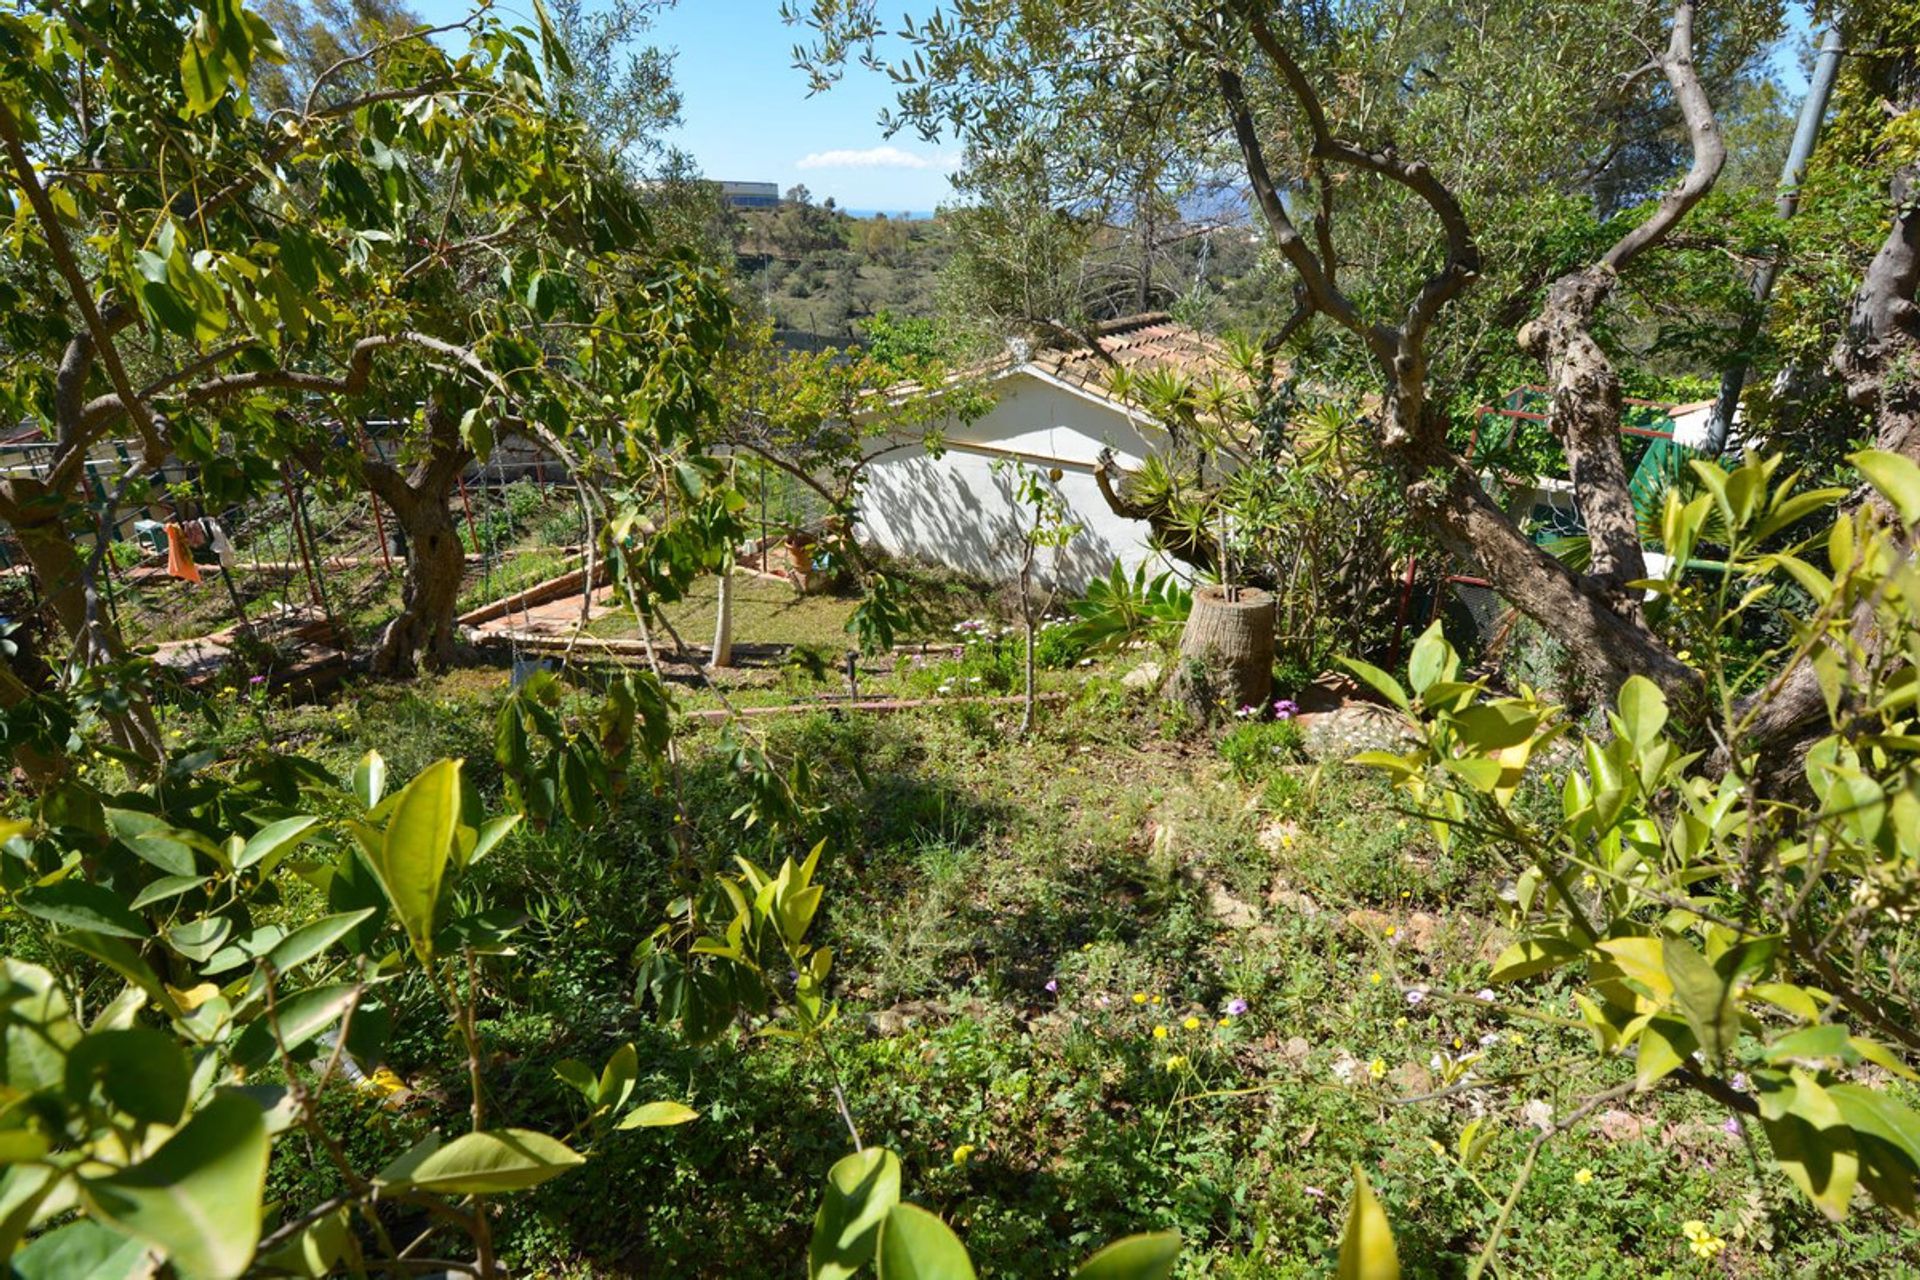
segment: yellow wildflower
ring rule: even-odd
[[[1132,997],[1133,1003],[1137,1005],[1145,1005],[1148,1001],[1148,996],[1142,992],[1136,992]]]
[[[1190,1015],[1182,1024],[1185,1029],[1190,1031],[1198,1029],[1201,1025],[1201,1020],[1196,1016]]]
[[[1172,1055],[1165,1060],[1164,1070],[1170,1073],[1178,1071],[1188,1065],[1188,1058],[1184,1055]]]
[[[1169,1034],[1168,1028],[1164,1025],[1157,1025],[1152,1029],[1152,1034],[1155,1039],[1165,1040]]]
[[[1378,971],[1374,971],[1369,976],[1368,980],[1371,985],[1378,986],[1383,982],[1383,975]]]
[[[962,1166],[966,1164],[976,1152],[977,1148],[971,1144],[961,1144],[955,1148],[952,1157],[953,1165]]]
[[[1376,1081],[1383,1079],[1386,1075],[1388,1068],[1384,1058],[1377,1057],[1368,1064],[1369,1076]]]
[[[1710,1260],[1724,1250],[1726,1241],[1711,1232],[1702,1220],[1688,1220],[1682,1224],[1682,1232],[1688,1238],[1690,1251],[1696,1256],[1704,1260]]]
[[[1578,1184],[1583,1186],[1591,1183],[1594,1179],[1594,1175],[1591,1169],[1582,1167],[1574,1175],[1574,1181]]]
[[[1157,994],[1151,997],[1150,1002],[1155,1005],[1163,1004],[1163,997]]]

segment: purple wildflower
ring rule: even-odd
[[[1275,701],[1273,705],[1273,713],[1275,718],[1279,720],[1290,720],[1298,714],[1297,704],[1292,699],[1281,699]]]
[[[1248,1011],[1249,1005],[1245,999],[1236,997],[1228,1002],[1226,1009],[1227,1015],[1235,1017],[1242,1016]]]
[[[1722,1126],[1723,1131],[1736,1138],[1741,1136],[1743,1132],[1742,1122],[1737,1115],[1729,1115]]]
[[[1406,1003],[1410,1006],[1419,1006],[1426,1000],[1427,992],[1424,987],[1414,987],[1407,990],[1405,994]]]
[[[258,685],[265,683],[268,678],[264,675],[255,675],[250,678],[249,684]]]
[[[1306,1195],[1315,1198],[1325,1198],[1326,1192],[1322,1189],[1313,1185],[1308,1185],[1303,1188]]]
[[[1056,979],[1049,979],[1044,986],[1044,990],[1050,994],[1057,994],[1058,990],[1058,983]]]

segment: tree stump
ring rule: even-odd
[[[1181,637],[1178,669],[1173,688],[1174,696],[1206,721],[1244,706],[1264,707],[1271,695],[1275,615],[1273,596],[1264,591],[1246,587],[1205,586],[1194,589],[1191,613]]]

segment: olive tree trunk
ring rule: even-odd
[[[456,657],[454,628],[458,596],[465,567],[464,553],[449,503],[460,473],[475,456],[461,437],[454,411],[435,397],[427,406],[429,452],[406,473],[381,459],[361,460],[366,485],[391,509],[405,537],[407,554],[400,613],[388,624],[372,657],[371,668],[378,675],[407,676],[420,670],[441,671],[450,668]]]
[[[420,670],[441,671],[452,666],[455,656],[454,629],[458,595],[465,567],[464,553],[444,488],[434,493],[399,485],[382,493],[405,535],[407,550],[400,613],[386,626],[372,660],[372,670],[379,675],[406,676]]]

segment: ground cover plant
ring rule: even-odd
[[[1779,9],[1597,4],[1359,7],[1268,14],[1254,5],[1046,0],[905,22],[901,120],[959,129],[981,209],[954,216],[956,324],[872,316],[865,350],[793,355],[703,230],[714,192],[646,168],[673,97],[659,56],[617,70],[610,50],[655,10],[474,11],[433,29],[382,3],[316,25],[297,9],[46,1],[0,13],[0,408],[35,425],[42,460],[0,476],[0,515],[16,539],[0,647],[0,1257],[22,1278],[456,1275],[925,1277],[1894,1276],[1920,1274],[1920,800],[1917,795],[1920,252],[1913,21],[1868,3],[1831,15],[1858,39],[1835,116],[1853,187],[1810,243],[1819,287],[1786,310],[1765,435],[1679,459],[1660,487],[1630,491],[1620,444],[1622,331],[1680,312],[1669,346],[1749,360],[1765,345],[1746,279],[1661,280],[1786,243],[1710,193],[1727,160],[1715,103],[1752,84]],[[930,462],[991,407],[995,369],[956,335],[1019,310],[1056,340],[1083,341],[1067,275],[1075,236],[1122,244],[1223,165],[1243,168],[1293,311],[1200,384],[1166,372],[1108,375],[1105,390],[1167,449],[1115,488],[1110,452],[1083,464],[1180,569],[1116,565],[1075,600],[1047,562],[1085,533],[1052,468],[1003,450],[1018,577],[998,587],[890,561],[858,536],[868,465],[917,438]],[[1563,559],[1491,498],[1506,462],[1468,465],[1441,362],[1474,387],[1494,337],[1546,369],[1552,434],[1587,541]],[[1470,554],[1560,659],[1478,653],[1413,614],[1414,554]],[[118,532],[128,510],[222,513],[242,556],[197,591],[178,521],[162,568]],[[1166,696],[1222,653],[1188,652],[1204,610],[1243,609],[1257,696]],[[817,3],[796,60],[824,87],[881,36],[871,4]],[[268,618],[325,632],[333,680],[291,687],[253,625]],[[565,572],[542,628],[461,634],[458,613]],[[190,680],[144,645],[201,635],[230,607],[238,630],[218,672]],[[743,234],[830,251],[846,220],[799,198]],[[936,235],[875,223],[861,232],[876,259]],[[1335,387],[1308,405],[1290,361]],[[1466,309],[1482,271],[1506,296]]]

